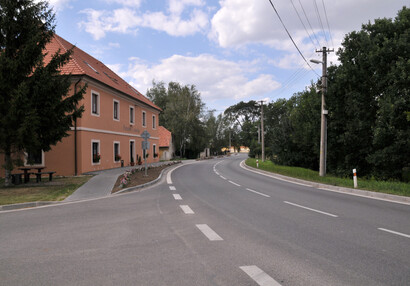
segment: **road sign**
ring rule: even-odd
[[[149,150],[150,147],[150,143],[147,141],[142,141],[142,149],[145,150]]]
[[[145,130],[141,135],[141,136],[144,140],[148,140],[146,139],[150,138],[150,134]]]

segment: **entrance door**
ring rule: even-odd
[[[130,141],[130,162],[134,162],[135,164],[135,160],[134,156],[135,152],[135,146],[134,148],[135,143],[134,141]]]

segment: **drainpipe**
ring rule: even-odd
[[[77,119],[75,116],[74,121],[74,172],[76,177],[78,174],[78,169],[77,164],[78,166],[77,157]],[[74,94],[78,93],[77,92],[77,85],[81,82],[82,78],[81,76],[80,79],[75,83],[74,90]]]

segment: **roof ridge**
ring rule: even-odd
[[[66,52],[67,52],[67,48],[64,45],[60,39],[62,39],[61,37],[56,34],[54,34],[54,37],[59,44],[65,51]],[[81,72],[85,74],[86,73],[78,63],[74,57],[70,57],[70,59]],[[74,45],[72,45],[72,47],[77,49],[78,48]],[[74,49],[73,52],[74,54]]]

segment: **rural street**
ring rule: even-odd
[[[308,186],[274,179],[243,169],[239,164],[247,157],[240,155],[226,158],[203,161],[171,168],[159,183],[141,191],[100,199],[55,205],[33,209],[0,212],[0,285],[265,285],[410,285],[410,206],[406,205],[322,190]]]

